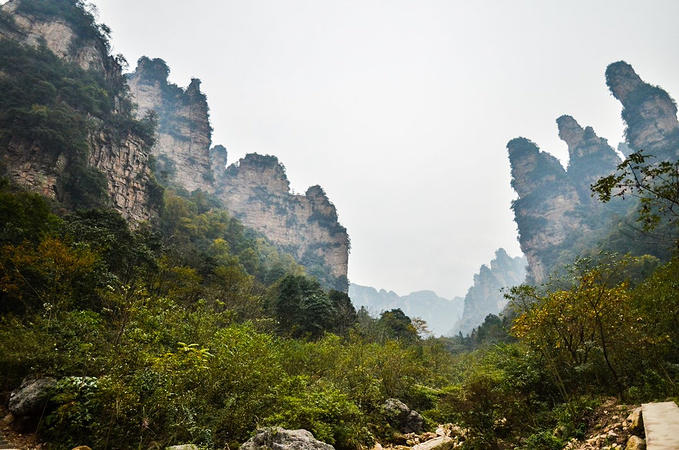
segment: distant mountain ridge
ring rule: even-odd
[[[398,308],[411,318],[420,318],[426,321],[431,332],[437,336],[445,335],[462,314],[463,306],[463,299],[459,296],[451,300],[440,297],[433,291],[426,290],[413,292],[404,296],[400,296],[394,292],[382,289],[378,290],[372,287],[363,286],[352,283],[349,286],[349,295],[356,310],[364,307],[372,316],[377,317],[382,312]]]
[[[498,314],[507,306],[507,301],[504,297],[503,289],[519,285],[525,282],[527,262],[525,256],[510,257],[504,249],[500,248],[496,251],[494,259],[490,261],[490,266],[485,265],[481,266],[479,273],[474,276],[474,284],[469,289],[464,299],[464,309],[460,318],[446,334],[451,336],[460,333],[467,335],[476,327],[482,323],[489,314]]]

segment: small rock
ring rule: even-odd
[[[449,450],[453,448],[454,444],[454,440],[445,436],[441,436],[436,438],[417,445],[411,448],[414,450]]]
[[[634,410],[628,417],[627,420],[630,424],[629,428],[631,433],[635,435],[640,435],[643,430],[643,418],[641,413],[643,408],[639,407]]]
[[[178,445],[167,447],[166,450],[199,450],[197,446],[194,444],[181,444],[183,445]]]
[[[645,440],[637,436],[631,436],[627,442],[627,444],[625,448],[625,450],[646,450],[646,445]]]

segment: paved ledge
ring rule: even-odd
[[[642,404],[642,415],[646,438],[647,450],[675,450],[679,449],[679,407],[673,402],[664,402],[660,403],[652,403]]]

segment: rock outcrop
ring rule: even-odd
[[[349,295],[355,308],[359,310],[362,306],[372,315],[379,317],[382,312],[397,309],[402,310],[408,317],[423,319],[427,324],[431,332],[436,336],[442,336],[449,332],[452,324],[458,321],[461,316],[464,305],[464,299],[458,296],[451,300],[438,296],[434,291],[416,291],[404,296],[400,296],[394,292],[382,289],[378,290],[372,287],[361,286],[351,283],[349,287]]]
[[[73,114],[81,114],[82,125],[78,125],[87,135],[84,151],[64,151],[74,147],[74,142],[68,142],[61,150],[45,144],[45,139],[25,134],[5,132],[0,151],[0,156],[10,177],[26,188],[63,201],[73,194],[73,184],[79,184],[79,192],[87,197],[89,186],[101,187],[105,204],[116,209],[126,218],[134,222],[149,219],[153,214],[153,204],[158,192],[148,164],[147,139],[132,129],[103,119],[103,113],[121,119],[114,122],[130,124],[129,100],[125,96],[125,82],[120,64],[110,55],[105,27],[97,25],[92,16],[75,5],[66,5],[56,16],[54,11],[41,9],[41,3],[12,0],[1,7],[0,34],[1,45],[17,44],[26,48],[46,48],[67,64],[77,65],[82,71],[68,69],[76,92],[80,83],[92,82],[90,77],[95,77],[106,90],[112,105],[110,112],[102,113],[99,106],[82,104],[76,97],[69,105]],[[45,104],[36,101],[31,108],[41,108],[49,119],[52,110],[56,119],[46,121],[47,128],[60,119],[60,104],[49,105],[45,99]],[[48,91],[55,88],[47,79],[40,80]],[[51,135],[58,139],[63,129],[54,128]],[[51,102],[69,102],[67,94]],[[72,203],[77,204],[79,199],[73,199]],[[26,74],[13,74],[20,77]]]
[[[279,450],[334,450],[333,446],[315,439],[312,433],[306,430],[289,430],[278,427],[259,429],[255,435],[240,447],[243,450],[270,450],[274,449]]]
[[[213,173],[210,160],[211,130],[208,105],[206,97],[200,90],[200,80],[194,78],[185,90],[167,81],[170,70],[164,60],[141,57],[138,62],[136,70],[127,77],[133,99],[138,104],[137,115],[140,119],[153,110],[158,114],[159,122],[155,143],[151,151],[156,160],[156,171],[160,180],[183,188],[190,192],[200,189],[206,192],[214,192]]]
[[[216,194],[230,212],[240,219],[243,224],[261,233],[283,250],[293,255],[298,262],[306,267],[309,274],[318,278],[324,286],[346,292],[348,288],[347,272],[348,268],[349,239],[346,229],[339,223],[336,209],[320,186],[311,186],[303,196],[291,193],[284,167],[275,156],[250,154],[215,176]]]
[[[661,159],[676,159],[679,155],[679,122],[677,118],[677,106],[668,93],[659,87],[651,85],[643,81],[629,64],[623,61],[619,61],[608,66],[606,73],[606,82],[611,92],[623,105],[622,116],[627,127],[626,132],[627,143],[635,151],[643,150]]]
[[[459,333],[466,335],[483,322],[487,315],[492,314],[497,315],[506,307],[507,301],[504,297],[502,289],[516,286],[524,282],[526,277],[526,257],[510,257],[502,247],[495,252],[495,257],[491,262],[489,267],[485,265],[481,266],[479,273],[474,276],[474,284],[469,289],[464,300],[464,309],[461,317],[449,331],[448,335],[455,335]]]
[[[390,424],[402,433],[418,433],[422,431],[424,420],[422,416],[418,412],[411,409],[404,403],[398,399],[392,398],[386,400],[386,401],[382,407],[382,410]]]
[[[45,407],[45,405],[55,388],[57,383],[56,379],[49,377],[43,377],[45,378],[29,379],[24,380],[19,388],[12,392],[9,399],[8,410],[15,416],[26,416],[34,414],[40,414]]]
[[[572,262],[574,258],[610,234],[614,218],[623,217],[634,205],[619,199],[603,204],[591,197],[590,186],[599,179],[614,172],[621,159],[605,139],[598,137],[591,127],[582,128],[571,116],[561,116],[557,121],[560,138],[568,144],[569,156],[568,170],[564,169],[556,158],[540,149],[532,142],[524,138],[514,139],[507,144],[512,173],[512,186],[519,196],[512,205],[519,231],[519,241],[529,263],[528,280],[537,283],[545,282],[548,275],[562,264]],[[666,92],[642,81],[629,64],[619,61],[609,66],[606,72],[606,81],[613,95],[623,103],[623,117],[627,126],[627,143],[620,144],[619,149],[625,156],[642,149],[661,159],[675,159],[679,156],[679,125],[676,105]],[[618,247],[617,251],[629,251]]]
[[[575,119],[567,115],[557,118],[559,136],[568,146],[569,158],[567,174],[569,180],[578,193],[581,204],[596,208],[599,204],[591,195],[590,186],[601,178],[613,172],[621,160],[615,151],[608,143],[606,139],[598,137],[591,126],[582,128]]]

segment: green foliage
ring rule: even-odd
[[[318,382],[314,383],[307,377],[298,376],[285,381],[282,387],[281,397],[277,406],[278,411],[268,417],[264,422],[290,429],[305,429],[311,431],[315,438],[332,445],[341,450],[358,448],[362,445],[368,445],[372,443],[369,433],[362,427],[365,422],[365,418],[357,406],[351,401],[349,397],[329,383]]]
[[[679,239],[676,234],[676,227],[679,222],[679,161],[653,161],[651,156],[640,151],[632,154],[617,167],[617,172],[601,179],[592,186],[593,193],[597,195],[601,201],[608,202],[614,197],[624,198],[628,196],[637,197],[639,201],[639,206],[637,210],[638,220],[646,231],[654,230],[666,219],[673,227],[673,237],[675,241]]]
[[[406,343],[415,343],[419,338],[417,332],[410,318],[404,314],[402,310],[399,308],[383,312],[380,317],[378,324],[385,332],[388,337]]]
[[[93,13],[88,10],[86,3],[82,0],[22,0],[18,5],[17,11],[25,14],[29,14],[43,20],[54,20],[54,18],[60,18],[66,21],[78,35],[81,39],[95,39],[108,48],[108,42],[110,31],[107,26],[101,24],[97,24]]]

